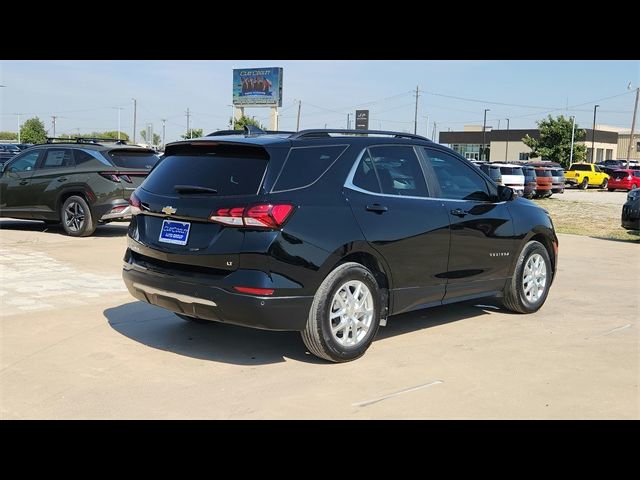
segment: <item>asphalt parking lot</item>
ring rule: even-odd
[[[571,201],[618,205],[622,206],[626,201],[628,191],[617,190],[613,192],[608,192],[607,190],[593,189],[582,190],[573,188],[566,188],[563,194],[554,194],[553,197],[560,200]]]
[[[640,249],[637,244],[560,234],[560,269],[545,306],[533,316],[515,315],[499,309],[497,301],[486,300],[426,310],[391,318],[363,359],[345,364],[326,364],[307,353],[297,333],[260,331],[219,324],[190,324],[161,309],[133,300],[121,282],[120,271],[125,245],[126,223],[100,227],[92,238],[71,238],[40,223],[0,219],[0,321],[2,327],[0,365],[0,419],[111,419],[116,418],[161,419],[337,418],[354,419],[541,419],[640,419],[640,358],[638,328],[640,313]]]

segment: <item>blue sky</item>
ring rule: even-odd
[[[482,123],[484,109],[489,108],[487,125],[504,128],[509,116],[511,128],[534,128],[536,121],[548,113],[557,114],[575,115],[580,126],[591,127],[594,104],[599,103],[598,123],[630,128],[634,96],[627,88],[630,82],[634,88],[640,86],[640,61],[630,61],[290,61],[269,60],[215,61],[77,61],[0,61],[0,85],[0,130],[16,130],[18,118],[14,113],[23,113],[22,121],[36,114],[51,128],[51,115],[58,115],[56,134],[117,129],[117,107],[121,107],[121,129],[131,135],[133,120],[133,97],[138,101],[137,124],[138,133],[148,123],[153,123],[155,133],[161,133],[161,118],[166,118],[166,141],[176,140],[186,129],[186,108],[192,111],[191,127],[204,129],[205,133],[227,127],[231,112],[232,68],[280,66],[284,68],[284,86],[280,125],[283,130],[296,129],[297,99],[302,101],[301,128],[346,127],[347,115],[359,108],[370,109],[370,127],[413,132],[415,88],[420,85],[418,133],[425,134],[429,115],[429,137],[436,121],[437,131],[461,129],[467,123]],[[246,113],[268,123],[268,108],[247,109]],[[462,97],[467,100],[446,97]]]

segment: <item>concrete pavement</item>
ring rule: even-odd
[[[124,252],[126,224],[100,227],[93,238],[70,238],[37,222],[20,222],[0,219],[0,419],[36,418],[72,419],[115,418],[190,418],[243,419],[254,418],[437,419],[640,418],[640,358],[638,326],[640,315],[640,248],[634,244],[561,234],[559,273],[544,307],[534,315],[515,315],[499,309],[497,301],[487,300],[431,309],[391,318],[365,356],[358,361],[338,365],[325,363],[308,354],[297,333],[260,331],[213,323],[209,325],[190,324],[161,309],[134,300],[120,283],[121,258]]]

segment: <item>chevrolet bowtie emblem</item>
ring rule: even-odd
[[[168,215],[170,215],[176,213],[177,209],[176,209],[171,206],[164,206],[166,207],[162,208],[162,212]]]

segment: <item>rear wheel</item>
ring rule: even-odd
[[[586,190],[588,186],[588,181],[589,183],[588,177],[584,177],[582,182],[580,183],[579,188],[583,190]]]
[[[608,188],[609,193],[610,192],[612,192],[616,189],[612,188]]]
[[[633,184],[632,185],[631,189],[634,190],[637,188],[638,188],[636,184],[635,183]]]
[[[93,234],[96,228],[97,224],[93,217],[90,209],[84,198],[75,195],[66,199],[62,206],[61,213],[62,226],[67,234],[71,236],[80,237],[89,236]]]
[[[601,185],[601,189],[606,189],[608,185],[608,180],[609,179],[605,178],[602,183]]]
[[[380,301],[378,284],[370,271],[359,263],[349,262],[339,266],[328,275],[318,289],[314,297],[306,327],[301,333],[303,341],[310,352],[319,357],[334,362],[344,362],[357,359],[368,349],[378,329],[380,316]]]
[[[519,313],[532,313],[538,310],[545,302],[552,278],[552,271],[551,262],[547,250],[539,241],[529,241],[521,252],[512,278],[504,293],[502,301],[504,308]]]

